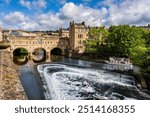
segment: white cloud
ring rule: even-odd
[[[62,26],[66,25],[65,24],[62,20],[59,19],[58,14],[50,13],[50,12],[46,14],[42,14],[38,16],[37,17],[37,21],[41,27],[41,29],[45,30],[50,29],[55,29],[56,30]]]
[[[106,8],[103,8],[99,10],[100,9],[95,9],[88,7],[86,7],[82,5],[76,5],[73,3],[67,3],[62,7],[64,8],[60,9],[59,17],[61,20],[65,20],[69,21],[74,20],[77,22],[85,21],[88,23],[86,24],[93,25],[99,25],[101,24],[101,20],[104,18],[107,13],[107,12]]]
[[[12,28],[13,27],[15,29],[25,29],[24,25],[25,27],[25,25],[22,24],[28,24],[26,23],[30,22],[30,18],[26,16],[22,13],[18,11],[14,11],[16,12],[12,12],[4,16],[3,21],[2,19],[3,24],[5,27],[6,28]]]
[[[23,13],[16,11],[17,12],[12,12],[5,16],[3,20],[5,22],[8,24],[13,25],[11,24],[16,24],[21,22],[25,22],[25,21],[29,20],[29,18],[25,16],[24,15]]]
[[[31,1],[27,0],[20,0],[20,2],[19,3],[23,6],[28,8],[29,9],[41,9],[46,8],[47,2],[44,0],[35,0]]]
[[[3,27],[3,24],[1,20],[0,23],[0,28]]]
[[[20,4],[23,6],[29,8],[27,9],[31,9],[31,2],[30,1],[20,0]]]
[[[150,23],[150,15],[149,13],[150,9],[149,5],[150,7],[150,1],[146,0],[124,0],[123,2],[119,2],[117,5],[114,1],[116,0],[109,0],[108,7],[109,5],[109,7],[108,11],[109,15],[106,19],[104,24],[107,25],[115,24],[113,25],[123,24],[140,25],[147,25],[145,24]],[[110,3],[112,4],[109,4]]]
[[[58,13],[51,13],[53,12],[44,13],[32,16],[25,16],[23,13],[19,12],[13,12],[8,14],[4,16],[3,21],[7,28],[11,28],[10,27],[29,30],[44,30],[57,29],[61,27],[67,27],[69,26],[69,22],[73,20],[76,22],[79,22],[86,21],[87,24],[96,26],[101,24],[101,19],[103,19],[107,13],[107,10],[104,8],[100,10],[91,8],[90,7],[86,7],[82,5],[76,5],[73,3],[66,3],[59,11]]]
[[[100,9],[92,8],[85,6],[81,4],[79,5],[74,4],[76,3],[68,2],[70,3],[65,3],[62,8],[60,8],[58,12],[51,12],[34,14],[33,16],[27,16],[24,14],[20,12],[12,12],[3,16],[1,22],[0,20],[0,25],[2,25],[6,27],[7,28],[12,28],[30,30],[50,30],[55,29],[55,30],[61,27],[67,27],[69,26],[69,22],[73,20],[76,22],[80,22],[85,21],[87,25],[94,26],[105,25],[109,26],[110,25],[127,24],[136,25],[147,25],[150,21],[150,13],[149,15],[150,7],[150,1],[144,0],[122,0],[124,2],[120,2],[121,0],[116,3],[116,0],[110,0],[106,2],[105,1],[105,5],[103,2],[103,8],[102,5]],[[27,0],[26,3],[26,7],[32,8],[30,4],[34,5],[33,1],[27,4]],[[41,3],[41,7],[46,5],[42,5]],[[24,1],[26,0],[22,0],[22,2]],[[107,6],[108,8],[105,7]]]

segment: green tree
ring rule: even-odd
[[[111,26],[109,29],[109,36],[108,38],[109,42],[109,46],[112,53],[116,56],[130,57],[131,54],[132,56],[132,51],[135,51],[135,48],[137,48],[137,46],[144,46],[144,39],[142,39],[143,35],[143,29],[135,27],[131,27],[128,25],[122,25],[120,26]]]
[[[145,40],[146,44],[146,46],[148,46],[149,48],[150,44],[150,30],[144,30],[144,36],[143,36]]]
[[[89,53],[91,55],[97,56],[101,54],[102,51],[104,46],[106,43],[108,34],[108,30],[107,30],[103,27],[99,27],[95,28],[91,28],[89,32],[89,39],[85,41],[85,44],[84,44],[86,48],[86,53]]]
[[[147,54],[148,50],[145,46],[137,46],[133,49],[132,50],[131,54],[130,52],[130,57],[134,65],[137,65],[141,67],[144,67],[144,62],[147,61],[147,57],[148,53]]]
[[[26,49],[22,48],[20,48],[20,53],[27,54],[28,52]]]

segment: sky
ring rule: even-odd
[[[122,25],[126,24],[133,25],[146,25],[150,24],[150,0],[0,0],[0,26],[4,29],[13,29],[32,30],[30,31],[39,30],[56,30],[60,28],[61,27],[65,28],[69,27],[69,25],[70,21],[74,21],[78,23],[81,22],[85,21],[86,25],[91,26],[101,26]]]

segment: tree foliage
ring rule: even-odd
[[[94,54],[98,54],[96,55],[100,54],[100,53],[102,49],[101,49],[104,45],[107,39],[108,33],[107,29],[106,31],[104,27],[97,27],[99,28],[94,28],[90,29],[89,34],[89,39],[85,41],[86,53]]]
[[[127,25],[122,25],[120,26],[111,26],[109,29],[109,46],[115,56],[121,56],[130,57],[130,54],[131,56],[133,50],[139,46],[144,46],[144,40],[142,39],[143,35],[143,30],[141,28],[131,27]]]
[[[121,25],[119,26],[111,26],[109,29],[109,30],[104,29],[104,27],[94,28],[91,29],[89,33],[89,39],[85,42],[86,52],[93,55],[99,55],[105,53],[106,49],[108,51],[109,49],[109,53],[107,55],[107,56],[112,55],[110,56],[123,57],[127,57],[131,59],[133,63],[134,64],[140,66],[144,72],[149,73],[150,73],[150,30],[146,30],[142,28],[135,27],[127,25]]]

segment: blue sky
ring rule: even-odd
[[[133,25],[146,25],[150,23],[150,12],[149,14],[150,8],[150,0],[0,0],[0,26],[5,29],[14,29],[35,30],[56,30],[61,27],[67,28],[69,26],[69,22],[73,20],[76,22],[80,22],[85,21],[86,25],[95,26],[99,26],[103,25],[107,26],[114,25],[126,24]]]

